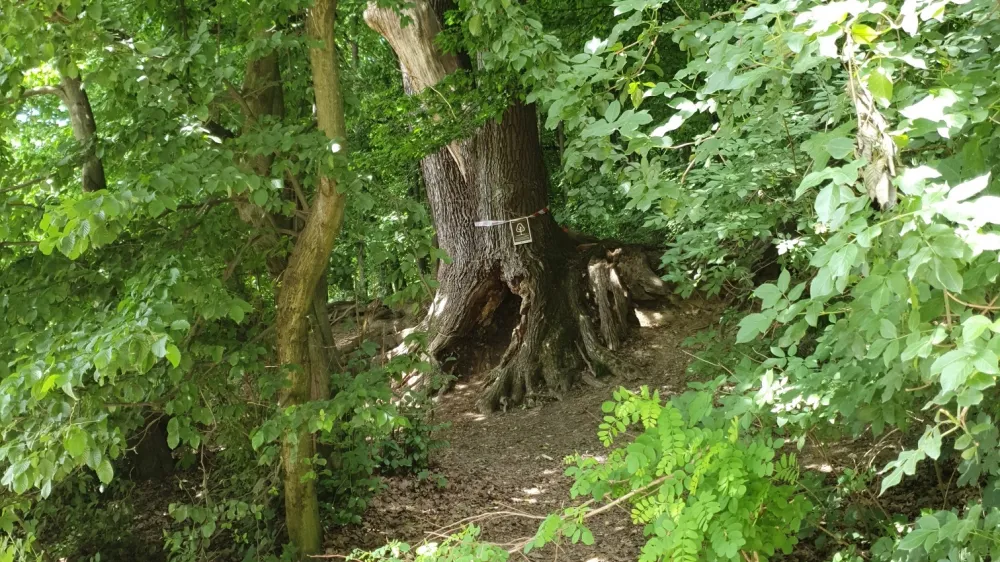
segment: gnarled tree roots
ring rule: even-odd
[[[644,255],[637,248],[597,245],[568,262],[569,270],[555,287],[547,287],[521,279],[509,284],[510,290],[521,299],[519,315],[508,346],[499,362],[491,371],[486,388],[478,403],[481,411],[494,411],[522,404],[530,405],[546,398],[558,398],[580,379],[593,382],[593,378],[608,375],[630,376],[632,370],[628,363],[616,357],[613,351],[620,349],[634,320],[633,301],[658,299],[669,295],[668,287],[652,271]]]

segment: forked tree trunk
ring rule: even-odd
[[[627,327],[631,310],[625,282],[615,266],[624,252],[597,244],[582,252],[546,212],[529,219],[532,243],[514,246],[509,225],[475,227],[476,220],[503,220],[532,215],[547,207],[547,175],[543,163],[534,106],[514,103],[498,121],[487,123],[469,139],[456,141],[423,159],[421,165],[440,246],[453,260],[438,270],[439,289],[421,328],[430,332],[429,351],[434,358],[462,350],[472,333],[497,321],[499,311],[509,305],[517,305],[517,318],[505,352],[493,371],[479,404],[482,410],[492,410],[565,392],[588,366],[596,373],[622,367],[607,350],[619,346]],[[420,0],[404,13],[414,22],[403,28],[398,13],[370,2],[365,14],[366,22],[387,39],[397,54],[413,92],[432,86],[459,67],[456,57],[438,52],[432,39],[440,30],[437,14],[425,0]],[[635,272],[652,285],[663,285],[647,268]]]
[[[319,190],[292,254],[288,259],[276,252],[281,240],[274,227],[296,227],[280,216],[272,215],[245,199],[235,204],[242,219],[255,227],[255,246],[267,256],[268,269],[274,279],[282,279],[278,294],[277,341],[279,359],[288,372],[291,384],[282,401],[283,406],[302,404],[311,400],[326,400],[330,394],[330,367],[338,364],[327,312],[327,285],[325,273],[332,244],[342,220],[344,203],[332,178],[321,178]],[[317,452],[312,436],[302,431],[284,438],[282,457],[285,474],[286,521],[290,539],[302,557],[319,552],[322,536],[314,481],[301,480],[309,468],[307,461]],[[283,117],[284,109],[278,54],[272,53],[248,62],[242,93],[233,92],[243,109],[246,129],[253,130],[264,116]],[[319,54],[313,53],[314,79],[320,128],[331,138],[344,139],[343,113],[335,58],[324,49]],[[310,15],[310,33],[332,45],[332,11],[321,12],[326,6],[318,5]],[[248,158],[246,164],[258,175],[270,177],[274,154],[260,154]],[[291,189],[286,188],[286,198],[295,199]]]
[[[309,316],[320,317],[315,306],[318,285],[327,267],[334,240],[341,227],[346,201],[334,178],[323,175],[318,178],[316,195],[311,203],[309,216],[298,236],[283,275],[277,301],[278,360],[287,371],[290,383],[282,398],[282,406],[302,405],[323,389],[317,379],[319,370],[310,361],[310,338],[315,352],[320,334],[309,335]],[[322,535],[315,479],[307,477],[311,469],[310,462],[316,451],[314,440],[306,428],[283,435],[282,446],[286,523],[290,539],[303,561],[321,549]],[[328,138],[342,143],[346,135],[342,94],[340,90],[339,69],[334,38],[336,0],[317,0],[306,16],[306,30],[310,39],[320,44],[309,49],[318,125]]]

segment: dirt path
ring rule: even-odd
[[[459,382],[453,391],[439,399],[438,419],[452,424],[438,436],[451,445],[437,452],[433,469],[448,480],[445,489],[409,476],[388,479],[388,488],[373,501],[362,525],[341,529],[328,539],[331,553],[344,554],[353,548],[375,548],[393,539],[417,542],[439,529],[464,518],[511,508],[541,517],[571,503],[568,493],[571,481],[563,475],[565,456],[575,453],[601,454],[604,449],[595,435],[601,414],[600,406],[617,386],[632,388],[647,385],[669,392],[683,391],[689,357],[681,351],[682,340],[714,322],[717,315],[708,309],[694,308],[684,312],[667,310],[663,328],[636,328],[628,347],[621,352],[637,366],[638,376],[631,380],[606,380],[604,389],[581,385],[562,400],[532,409],[519,409],[491,416],[478,414],[474,403],[482,383],[480,376]],[[597,543],[590,547],[580,545],[560,549],[558,559],[594,562],[634,561],[643,542],[641,528],[628,523],[621,512],[598,516],[590,525]],[[496,517],[482,522],[483,538],[496,543],[512,543],[534,535],[540,521],[516,517]],[[539,559],[552,559],[556,551],[551,546],[537,555]]]

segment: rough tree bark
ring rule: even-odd
[[[641,279],[655,292],[666,293],[666,287],[647,267],[618,267],[633,252],[601,243],[579,248],[546,213],[529,219],[533,243],[514,247],[508,225],[476,228],[473,221],[488,219],[502,220],[531,215],[547,207],[547,178],[539,142],[535,108],[515,102],[500,119],[486,124],[469,139],[454,141],[441,150],[424,158],[421,165],[440,246],[453,260],[438,269],[439,289],[421,328],[430,332],[429,353],[434,357],[461,352],[473,332],[496,321],[502,308],[517,306],[517,319],[503,356],[491,372],[487,388],[479,402],[480,408],[488,411],[565,392],[587,367],[596,373],[623,368],[608,350],[618,348],[627,330],[631,308],[627,287],[629,278]],[[415,93],[432,86],[460,67],[457,57],[438,51],[433,39],[440,30],[439,13],[425,0],[419,0],[405,12],[413,22],[403,28],[399,14],[370,2],[364,14],[368,25],[385,37],[399,57],[409,89]]]

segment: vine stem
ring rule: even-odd
[[[685,354],[694,359],[704,362],[708,364],[724,370],[730,374],[730,375],[735,376],[733,372],[725,366],[719,363],[713,362],[691,353],[687,351],[682,349],[681,351]]]
[[[583,515],[583,519],[590,518],[610,509],[626,501],[637,494],[643,493],[669,479],[673,478],[673,475],[666,475],[657,479],[642,487],[632,491],[611,502],[593,510],[589,511]],[[580,506],[581,508],[591,503],[594,500],[591,500]]]
[[[948,291],[945,291],[946,296],[957,303],[972,309],[980,310],[989,312],[996,311],[1000,310],[1000,307],[993,306],[993,303],[997,300],[995,299],[988,305],[978,305],[966,302],[961,300]]]

